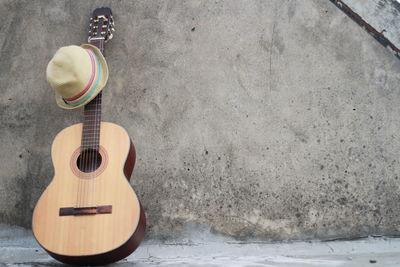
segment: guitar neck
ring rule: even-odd
[[[101,113],[102,91],[98,95],[87,104],[85,105],[84,110],[84,118],[82,134],[82,139],[81,143],[82,149],[90,149],[99,150],[100,133],[101,117]],[[97,39],[93,40],[90,40],[90,44],[95,45],[104,55],[104,39]]]
[[[94,38],[90,39],[89,43],[92,45],[96,46],[101,52],[104,56],[104,38]]]

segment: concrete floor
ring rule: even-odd
[[[213,233],[209,229],[205,228],[180,233],[173,239],[163,240],[156,238],[151,238],[142,243],[138,250],[129,257],[113,265],[116,266],[195,266],[199,267],[212,266],[311,266],[400,266],[400,239],[396,238],[372,237],[350,241],[327,241],[291,242],[270,243],[252,240],[244,242]],[[22,228],[10,227],[2,225],[0,229],[0,266],[57,266],[62,265],[50,257],[35,241],[30,231]]]

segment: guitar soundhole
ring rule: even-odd
[[[77,166],[79,170],[85,173],[89,173],[94,171],[98,169],[100,166],[102,162],[102,157],[99,151],[95,149],[87,149],[83,151],[82,151],[78,157],[77,160]]]

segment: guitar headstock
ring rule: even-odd
[[[90,17],[89,33],[88,42],[90,43],[91,40],[103,40],[106,42],[111,39],[112,39],[113,35],[112,33],[115,31],[115,26],[113,17],[111,9],[106,7],[101,7],[103,8],[98,8],[94,10],[91,19]]]

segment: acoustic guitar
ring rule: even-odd
[[[101,121],[101,91],[93,100],[84,107],[84,122],[70,126],[59,133],[53,141],[51,153],[55,172],[54,178],[41,196],[33,212],[32,227],[34,235],[39,244],[54,258],[64,263],[80,265],[92,265],[107,264],[121,259],[132,253],[138,246],[144,234],[146,222],[145,215],[137,196],[130,185],[129,180],[135,164],[136,155],[134,146],[126,131],[122,127],[115,124]],[[94,10],[91,20],[89,35],[89,43],[96,46],[103,54],[105,42],[111,39],[114,26],[112,11],[108,8],[99,8]]]

